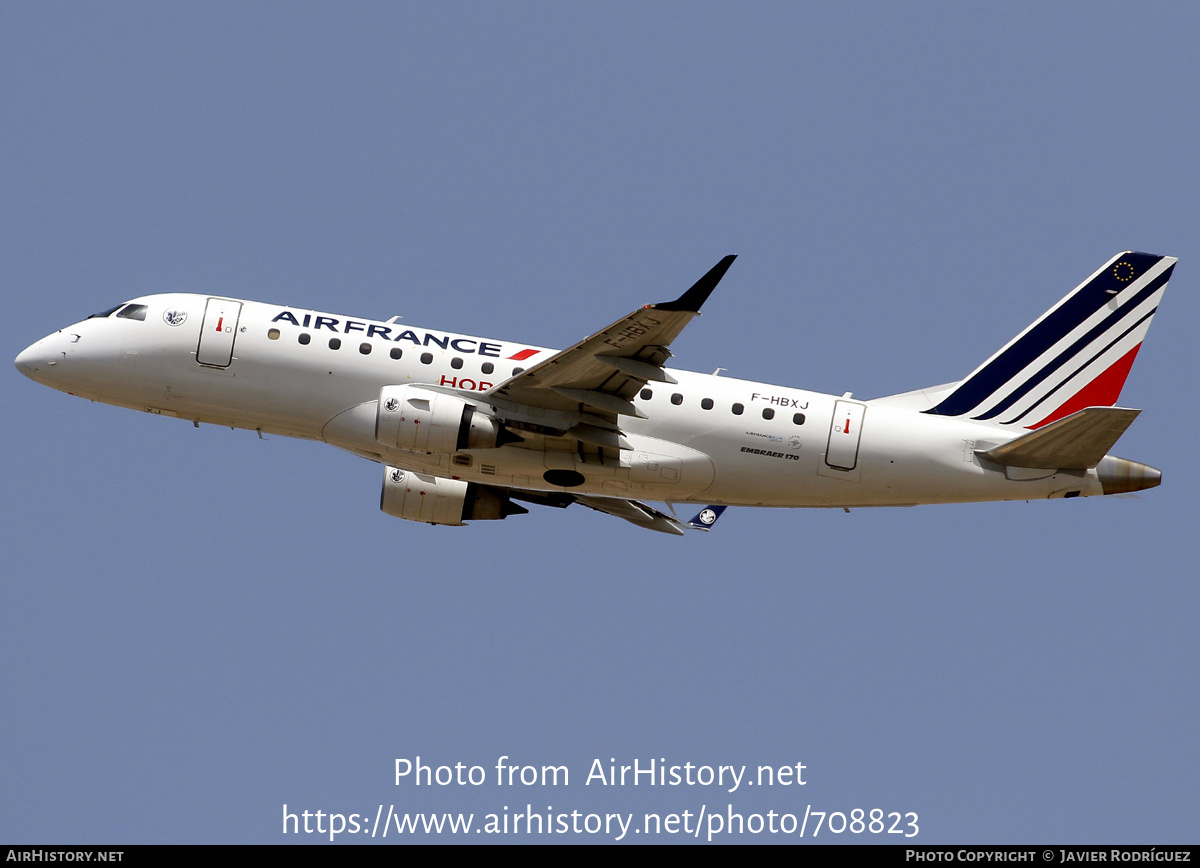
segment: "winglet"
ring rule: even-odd
[[[706,531],[710,530],[727,507],[720,505],[712,505],[704,508],[688,522],[688,526],[697,529]]]
[[[655,309],[667,311],[682,311],[698,313],[701,307],[723,277],[736,258],[736,255],[727,255],[711,269],[688,290],[676,300],[669,302],[652,305]]]

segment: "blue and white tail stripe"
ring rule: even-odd
[[[928,413],[950,416],[964,416],[998,425],[1035,428],[1087,406],[1108,406],[1115,403],[1176,262],[1174,258],[1127,251],[1115,257],[961,382]]]

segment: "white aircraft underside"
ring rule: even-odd
[[[561,507],[577,502],[654,530],[680,534],[685,523],[645,503],[788,507],[858,507],[1085,496],[1138,490],[1159,484],[1157,469],[1106,454],[1139,412],[1113,406],[1175,264],[1175,259],[1128,251],[1118,255],[961,382],[868,401],[666,368],[670,343],[691,320],[734,260],[729,255],[674,302],[645,306],[565,351],[241,300],[193,294],[160,294],[137,298],[47,336],[18,355],[16,368],[35,381],[80,397],[167,416],[326,442],[385,465],[381,507],[392,516],[452,526],[526,511],[514,500]],[[707,530],[721,510],[703,510],[690,524]]]

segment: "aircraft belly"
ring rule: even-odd
[[[675,501],[682,501],[698,496],[710,486],[714,477],[713,463],[702,453],[675,446],[671,454],[641,450],[624,451],[602,461],[595,455],[582,456],[575,452],[551,450],[542,451],[512,446],[504,446],[496,449],[467,450],[454,456],[389,453],[389,460],[418,463],[430,472],[496,486],[612,497]],[[470,467],[460,464],[466,457],[471,460]]]

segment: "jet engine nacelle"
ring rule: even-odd
[[[455,395],[411,385],[394,385],[381,388],[376,420],[376,440],[388,446],[416,452],[445,454],[472,448],[494,448],[500,444],[502,431],[501,423],[474,403]]]
[[[427,523],[460,526],[467,520],[494,520],[528,512],[525,508],[513,503],[506,492],[486,486],[414,472],[388,466],[385,470],[381,499],[381,510],[394,517]]]

